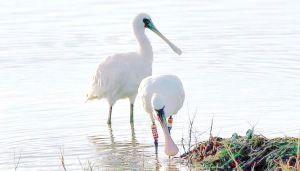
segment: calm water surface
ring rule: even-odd
[[[234,131],[242,135],[254,124],[256,131],[269,137],[282,136],[299,136],[300,122],[299,116],[300,108],[300,4],[296,1],[273,0],[233,1],[211,0],[179,1],[134,1],[126,4],[122,1],[76,0],[70,1],[52,0],[36,1],[32,0],[24,1],[0,1],[0,143],[0,170],[14,170],[14,161],[21,155],[19,170],[62,170],[59,157],[62,149],[64,154],[67,170],[80,170],[90,161],[96,168],[116,170],[130,169],[169,170],[184,169],[178,158],[169,160],[163,153],[163,138],[162,131],[159,127],[159,154],[155,157],[150,125],[150,120],[141,107],[141,103],[137,100],[135,110],[135,126],[129,125],[129,104],[127,100],[119,101],[115,106],[112,118],[112,128],[106,125],[108,107],[105,101],[85,103],[85,93],[97,63],[104,57],[113,53],[136,49],[137,44],[132,33],[131,21],[138,12],[148,12],[159,30],[183,50],[183,54],[177,57],[159,37],[147,30],[154,49],[154,59],[153,70],[154,74],[172,73],[178,75],[183,81],[186,92],[186,102],[183,108],[174,119],[172,137],[179,146],[182,138],[187,138],[188,116],[196,113],[195,128],[200,139],[206,139],[211,119],[214,115],[214,135],[229,137]]]

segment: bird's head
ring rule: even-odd
[[[151,101],[152,107],[154,110],[156,114],[154,117],[158,120],[163,130],[165,138],[165,153],[169,156],[173,156],[177,154],[179,150],[178,149],[178,148],[174,142],[171,137],[167,126],[165,110],[165,106],[163,102],[163,98],[157,94],[154,94],[152,97]]]
[[[153,94],[151,101],[152,107],[154,111],[155,115],[154,114],[154,118],[160,122],[162,127],[167,127],[165,112],[165,106],[163,102],[163,100],[161,96],[157,94]]]
[[[181,50],[167,39],[164,35],[160,33],[153,23],[150,16],[148,14],[144,13],[141,13],[137,15],[134,20],[133,25],[136,32],[143,31],[147,28],[154,32],[155,33],[160,37],[171,47],[173,51],[179,55],[181,55]]]
[[[148,14],[144,13],[142,13],[138,14],[135,18],[133,23],[134,25],[135,26],[141,28],[139,29],[144,29],[148,28],[150,29],[155,27],[151,19],[151,18]]]
[[[163,98],[159,95],[159,94],[155,93],[152,95],[151,102],[152,106],[154,110],[158,110],[163,108],[164,106]]]

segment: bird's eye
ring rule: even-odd
[[[144,18],[143,21],[145,25],[143,26],[147,28],[149,27],[150,20],[146,18]]]
[[[144,23],[148,22],[149,23],[150,22],[149,19],[145,18],[143,20]]]

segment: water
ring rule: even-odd
[[[148,12],[158,29],[184,51],[181,57],[174,54],[166,44],[152,32],[146,31],[152,43],[155,54],[153,68],[154,74],[171,73],[178,75],[183,81],[186,92],[186,103],[175,118],[172,135],[175,142],[180,146],[181,137],[187,138],[189,112],[191,117],[196,113],[195,126],[199,140],[207,139],[211,118],[214,117],[213,134],[228,137],[234,132],[243,135],[251,126],[255,125],[256,131],[269,137],[282,136],[299,136],[300,86],[300,17],[299,2],[279,0],[229,1],[216,0],[188,1],[156,1],[146,2],[134,1],[124,4],[119,1],[77,0],[71,1],[52,0],[43,1],[0,1],[0,79],[0,170],[13,170],[20,154],[20,162],[18,170],[64,170],[60,165],[60,155],[63,151],[67,170],[81,170],[90,162],[96,169],[130,169],[171,170],[184,168],[177,157],[170,160],[163,153],[163,138],[162,131],[159,127],[159,155],[155,157],[149,118],[142,109],[140,101],[136,102],[134,128],[129,125],[129,103],[125,100],[117,102],[114,108],[111,128],[106,125],[108,107],[106,101],[85,102],[85,92],[94,70],[101,58],[116,52],[134,50],[137,45],[132,32],[131,23],[134,16],[140,12]]]

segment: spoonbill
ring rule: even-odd
[[[128,98],[130,102],[130,122],[133,123],[133,114],[134,104],[138,89],[138,87],[143,78],[152,75],[152,69],[153,53],[151,44],[149,40],[145,34],[145,29],[147,28],[154,32],[166,42],[172,49],[175,52],[179,55],[181,54],[181,50],[172,43],[163,35],[162,35],[154,25],[149,15],[144,13],[140,13],[134,18],[133,23],[133,28],[135,36],[138,42],[140,47],[139,51],[135,52],[123,53],[118,53],[111,56],[105,58],[99,65],[93,78],[93,82],[90,90],[87,96],[87,100],[98,99],[106,98],[110,106],[108,118],[107,123],[111,125],[111,120],[112,110],[113,106],[117,100],[121,99]]]
[[[176,115],[183,105],[185,97],[185,94],[182,83],[178,77],[174,75],[161,75],[159,76],[150,76],[142,80],[140,85],[138,91],[142,100],[143,106],[145,110],[149,115],[152,122],[152,126],[151,126],[156,152],[157,154],[158,139],[158,135],[155,123],[155,120],[158,120],[162,128],[164,134],[165,140],[165,147],[164,152],[169,156],[175,156],[178,152],[178,148],[172,139],[170,135],[170,131],[172,127],[173,120],[172,115]],[[168,124],[166,119],[166,118],[168,118]]]

